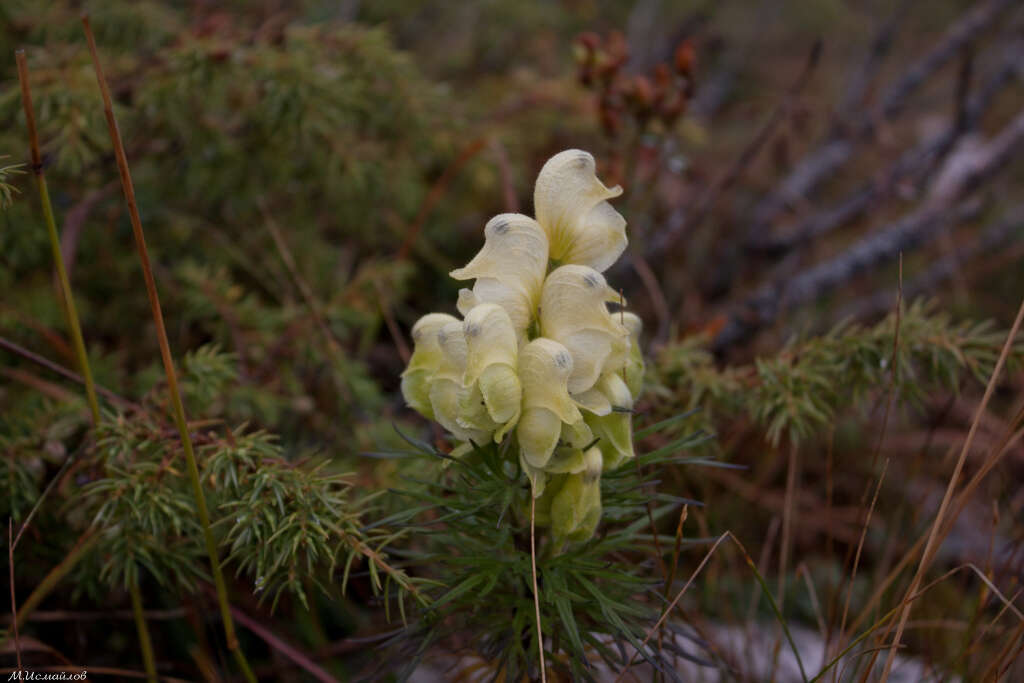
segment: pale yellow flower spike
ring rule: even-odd
[[[420,318],[412,328],[412,336],[414,344],[414,351],[405,370],[401,376],[401,391],[408,405],[430,420],[435,418],[430,402],[429,393],[429,382],[443,361],[443,354],[438,341],[438,333],[445,324],[459,321],[451,315],[438,313],[431,313]]]
[[[470,311],[465,320],[463,326],[468,351],[464,385],[480,395],[490,418],[501,427],[494,433],[494,440],[499,443],[506,432],[514,426],[520,415],[522,390],[517,371],[517,335],[509,316],[503,308],[495,304],[481,304]]]
[[[620,295],[608,286],[603,276],[592,268],[576,265],[558,267],[549,275],[542,290],[540,310],[540,326],[542,335],[557,341],[568,349],[573,359],[573,370],[568,382],[569,390],[573,395],[581,395],[593,386],[605,368],[605,364],[616,348],[628,349],[629,332],[608,310],[606,303],[611,301],[620,302]]]
[[[548,264],[548,240],[538,223],[530,217],[519,214],[501,214],[491,219],[484,228],[485,244],[479,253],[464,267],[451,271],[450,276],[458,280],[477,279],[473,289],[460,290],[458,309],[464,315],[480,303],[496,303],[506,309],[518,333],[523,334],[534,316]]]
[[[561,152],[547,161],[538,176],[535,187],[534,204],[538,222],[547,234],[550,243],[549,256],[557,262],[586,265],[603,272],[618,259],[628,244],[625,232],[626,221],[606,200],[621,195],[622,187],[607,188],[597,177],[594,157],[587,152],[573,149]]]
[[[563,432],[563,422],[581,437],[590,431],[584,426],[582,414],[569,396],[567,382],[572,369],[572,357],[564,346],[549,339],[539,338],[525,345],[519,356],[519,372],[523,390],[523,412],[517,428],[517,434],[525,463],[535,469],[543,469],[551,458]],[[539,494],[535,483],[535,496]]]

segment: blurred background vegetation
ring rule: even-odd
[[[17,549],[13,584],[20,605],[70,556],[77,558],[21,628],[36,661],[141,669],[126,586],[140,582],[162,673],[186,679],[222,680],[228,672],[175,435],[168,415],[156,341],[79,14],[88,8],[115,100],[161,295],[237,607],[270,634],[240,628],[257,673],[269,680],[390,675],[399,665],[371,669],[378,644],[401,625],[377,572],[406,589],[432,573],[400,561],[419,546],[415,534],[374,526],[408,504],[388,492],[424,475],[422,461],[377,456],[409,449],[396,429],[443,449],[438,433],[403,406],[398,386],[413,322],[426,311],[451,311],[459,284],[446,276],[479,249],[486,219],[502,211],[532,212],[532,180],[547,157],[570,146],[592,151],[607,184],[621,183],[631,248],[608,276],[644,320],[649,374],[637,426],[692,410],[688,417],[640,443],[647,452],[699,430],[716,436],[694,448],[736,468],[665,466],[656,472],[659,490],[704,504],[689,507],[678,589],[725,530],[740,539],[778,600],[814,670],[901,600],[918,561],[900,564],[930,525],[1024,291],[1024,10],[1011,0],[921,2],[856,0],[461,2],[206,2],[4,0],[0,13],[0,225],[0,513],[19,527],[48,484],[58,478]],[[904,642],[922,677],[1020,675],[1020,611],[994,596],[990,583],[1013,599],[1024,562],[1021,423],[1024,345],[1018,341],[968,454],[965,477],[997,462],[954,524],[930,577],[969,562],[980,568],[949,577],[918,602]],[[724,544],[684,598],[677,619],[695,630],[704,680],[767,680],[773,665],[789,681],[773,614],[740,552]],[[93,439],[80,386],[58,370],[77,370],[30,168],[27,137],[13,53],[26,48],[46,171],[92,366],[107,416]],[[418,677],[490,677],[467,633],[452,629],[427,652]],[[635,548],[614,550],[669,586],[678,506]],[[341,536],[328,539],[290,525],[297,515],[326,520]],[[269,495],[278,511],[256,520]],[[9,643],[0,662],[15,666]]]

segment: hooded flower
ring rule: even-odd
[[[429,381],[444,360],[442,351],[438,341],[438,333],[443,326],[449,323],[458,323],[457,319],[450,315],[438,313],[430,313],[419,319],[412,329],[412,336],[414,344],[414,351],[405,370],[402,374],[401,389],[407,404],[428,419],[435,419],[429,396]]]
[[[592,435],[576,405],[569,396],[567,383],[572,370],[572,357],[563,345],[546,338],[540,338],[528,343],[519,354],[519,374],[523,389],[523,410],[516,431],[521,451],[521,461],[533,484],[535,496],[540,495],[545,482],[544,472],[561,440],[578,449],[592,440]]]
[[[464,267],[451,271],[450,276],[458,280],[476,279],[473,289],[461,289],[457,308],[464,315],[481,303],[495,303],[505,308],[519,336],[525,336],[527,328],[535,315],[548,263],[548,239],[535,220],[520,214],[502,214],[491,219],[484,228],[485,244],[479,253]]]
[[[468,390],[466,412],[470,412],[482,403],[490,419],[499,426],[494,435],[494,440],[499,443],[507,431],[516,424],[521,411],[522,390],[517,371],[517,335],[512,323],[504,308],[496,304],[486,303],[477,306],[468,313],[463,324],[463,330],[467,346],[467,365],[463,383]]]
[[[607,188],[596,176],[596,165],[592,154],[576,149],[561,152],[547,161],[538,175],[534,193],[534,203],[537,221],[548,236],[550,258],[560,263],[586,265],[598,271],[604,271],[618,259],[627,245],[625,230],[626,221],[606,200],[621,195],[622,187]]]
[[[438,344],[442,352],[442,359],[430,382],[429,397],[435,419],[447,430],[462,441],[472,441],[479,444],[488,441],[496,425],[488,416],[483,406],[474,406],[469,403],[470,390],[463,383],[467,364],[468,350],[462,323],[454,319],[442,326],[437,334]]]
[[[559,342],[570,352],[574,363],[568,383],[570,394],[581,395],[592,387],[604,371],[606,362],[616,348],[626,348],[629,343],[629,332],[608,310],[606,302],[622,300],[620,295],[608,286],[603,276],[591,267],[567,264],[556,269],[546,279],[541,297],[540,326],[542,335]]]

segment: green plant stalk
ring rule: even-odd
[[[136,626],[139,634],[144,664],[148,680],[152,683],[156,683],[157,675],[152,645],[150,638],[147,624],[144,616],[142,598],[137,579],[132,581],[129,587]]]
[[[24,50],[17,50],[16,59],[21,89],[22,99],[29,135],[32,163],[32,172],[36,179],[56,270],[58,275],[65,312],[80,370],[83,377],[89,406],[94,426],[100,423],[100,412],[95,385],[88,360],[81,327],[62,253],[57,229],[42,162],[29,85],[27,65]]]
[[[31,96],[26,57],[24,50],[17,50],[16,58],[23,104],[28,129],[33,173],[38,185],[43,213],[60,286],[66,316],[83,381],[94,429],[100,424],[101,417],[95,384],[87,354],[81,325],[74,299],[73,292],[62,254],[59,236],[44,171]],[[137,580],[129,586],[136,615],[136,627],[145,666],[151,681],[156,681],[156,670],[148,627],[142,613],[142,602]]]
[[[227,590],[213,533],[192,442],[189,432],[158,295],[139,214],[132,181],[123,144],[113,111],[110,91],[102,70],[95,41],[88,16],[84,14],[82,21],[103,101],[105,115],[129,212],[134,237],[142,269],[167,381],[175,421],[185,454],[197,510],[213,575],[227,645],[247,681],[256,683],[256,679],[241,649],[235,632]]]

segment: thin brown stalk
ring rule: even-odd
[[[821,636],[823,640],[827,637],[827,629],[819,600],[810,575],[810,571],[805,563],[801,562],[796,569],[796,576],[803,578],[806,585],[811,606],[815,616]],[[825,656],[825,651],[822,656]]]
[[[519,203],[513,180],[511,167],[505,147],[497,137],[490,139],[490,146],[495,156],[501,179],[506,211],[512,213],[518,213],[520,209]]]
[[[337,679],[312,660],[312,658],[294,646],[284,641],[257,620],[249,616],[236,607],[232,607],[232,614],[240,624],[254,633],[275,650],[306,672],[315,679],[324,683],[337,683]]]
[[[484,136],[469,143],[449,165],[431,187],[409,229],[403,242],[398,251],[396,258],[401,261],[407,258],[415,245],[430,213],[443,196],[452,181],[466,164],[486,146],[487,140]]]
[[[888,679],[911,607],[912,603],[908,598],[916,592],[937,549],[936,541],[940,530],[945,521],[945,515],[976,433],[982,415],[986,409],[1014,341],[1024,319],[1024,300],[1022,300],[1018,312],[991,376],[982,399],[976,410],[975,415],[933,523],[918,568],[907,592],[892,645],[882,675],[882,683]]]
[[[234,656],[238,666],[250,683],[255,683],[256,679],[239,645],[232,620],[226,586],[214,537],[211,528],[209,515],[175,370],[154,277],[139,213],[132,180],[123,143],[114,114],[111,94],[103,72],[88,15],[83,15],[82,21],[103,101],[104,111],[124,193],[156,331],[175,420],[185,454],[200,523],[202,527],[207,551],[217,592],[221,615],[228,648]]]
[[[546,683],[546,670],[544,650],[540,609],[540,599],[538,587],[536,563],[535,530],[535,513],[536,499],[531,493],[530,538],[532,579],[537,630],[537,638],[541,678],[542,683]]]
[[[886,474],[889,463],[888,457],[884,463],[882,471],[876,484],[875,491],[868,509],[856,550],[841,618],[838,638],[838,642],[842,643],[855,581],[866,535],[869,528],[872,515],[876,505],[880,490]]]
[[[411,356],[410,350],[403,336],[391,311],[389,306],[385,304],[385,299],[379,283],[375,280],[373,284],[378,300],[378,309],[381,316],[395,345],[396,349],[403,363],[407,365]]]
[[[25,348],[3,337],[0,337],[0,348],[22,357],[71,381],[81,384],[85,382],[84,377]],[[96,391],[112,402],[126,408],[141,409],[139,405],[101,386],[96,385]]]
[[[675,580],[683,535],[683,526],[688,517],[688,505],[684,504],[681,510],[676,530],[671,568],[665,582],[664,595],[667,598],[669,594],[671,587]]]
[[[336,365],[341,367],[345,355],[339,340],[328,324],[323,308],[299,270],[293,255],[271,214],[261,202],[260,208],[264,216],[264,222],[273,240],[281,258],[292,280],[310,311],[314,321],[324,338],[329,354]],[[338,382],[338,387],[347,401],[351,402],[353,398],[352,388],[348,382],[347,376],[342,376],[342,381]]]

